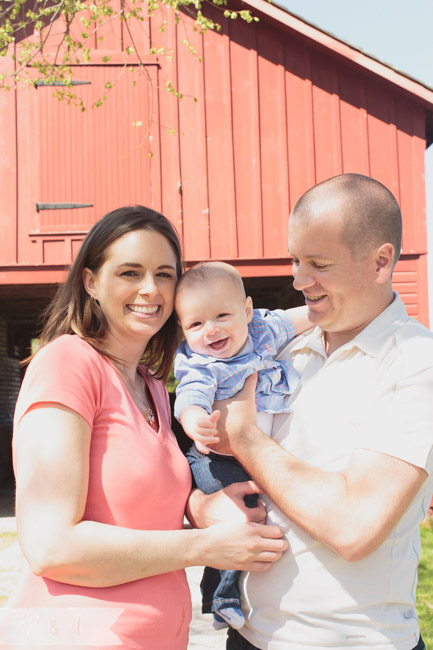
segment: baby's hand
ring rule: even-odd
[[[217,427],[217,423],[220,416],[220,411],[214,411],[210,416],[202,407],[190,406],[182,410],[180,417],[182,426],[187,435],[194,440],[198,449],[203,453],[208,454],[210,450],[207,445],[219,442]]]

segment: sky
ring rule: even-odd
[[[433,0],[362,0],[362,2],[351,0],[273,0],[277,3],[310,22],[389,64],[425,83],[433,88]]]

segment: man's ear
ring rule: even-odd
[[[376,267],[376,278],[378,283],[381,284],[387,282],[390,278],[392,274],[394,258],[394,246],[390,243],[383,243],[377,250],[375,259]]]
[[[253,305],[252,298],[248,296],[245,303],[245,308],[247,316],[247,323],[251,322],[253,315]]]
[[[95,276],[93,272],[89,268],[85,267],[82,272],[82,278],[84,287],[89,296],[96,299],[97,297],[95,293]]]

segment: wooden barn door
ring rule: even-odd
[[[54,87],[41,86],[23,91],[18,98],[17,121],[19,174],[18,180],[19,248],[19,264],[66,264],[71,261],[85,233],[93,223],[107,212],[122,205],[138,203],[152,205],[151,160],[151,134],[154,117],[151,104],[152,88],[157,82],[156,74],[157,66],[149,66],[149,75],[134,87],[127,67],[119,65],[87,65],[74,68],[74,90],[83,99],[86,109],[83,113],[79,106],[68,105],[53,96]],[[108,97],[98,109],[94,104],[104,96]]]

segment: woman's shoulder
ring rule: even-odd
[[[78,366],[82,366],[99,367],[99,362],[101,355],[86,341],[75,335],[66,334],[60,336],[41,347],[37,352],[31,361],[29,368],[39,366],[40,364],[54,366],[70,367],[71,365]]]
[[[101,388],[101,377],[100,364],[94,361],[99,355],[90,345],[75,335],[63,335],[41,347],[32,360],[25,374],[16,408],[16,417],[18,422],[33,404],[47,402],[54,402],[64,405],[80,414],[90,424],[99,407]]]
[[[51,353],[54,351],[61,351],[66,353],[70,352],[74,353],[89,354],[92,356],[100,354],[86,341],[75,334],[63,334],[42,346],[38,351],[36,356],[42,353],[46,354]]]

